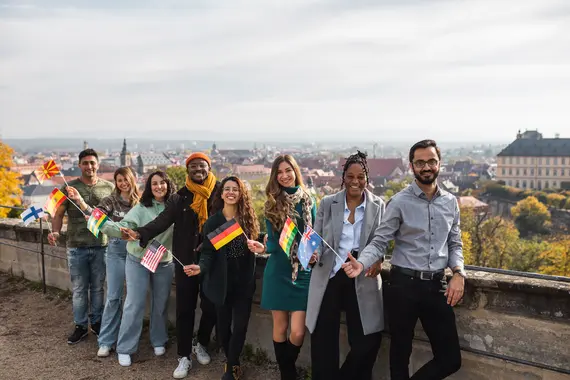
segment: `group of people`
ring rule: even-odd
[[[344,164],[341,191],[321,199],[319,206],[304,186],[300,169],[292,155],[280,155],[274,160],[266,189],[265,218],[266,234],[262,234],[247,185],[239,178],[233,175],[219,181],[212,172],[210,158],[202,153],[194,153],[186,159],[187,175],[185,186],[177,191],[165,172],[159,170],[150,174],[141,195],[136,184],[136,174],[129,168],[119,168],[114,175],[115,185],[97,177],[98,155],[90,148],[79,153],[82,176],[61,189],[70,198],[57,209],[48,242],[55,244],[60,234],[64,213],[68,215],[67,244],[68,262],[73,290],[73,309],[75,329],[68,339],[69,344],[79,343],[90,331],[98,336],[98,357],[107,357],[114,347],[121,366],[131,366],[131,355],[138,351],[147,295],[150,290],[150,342],[157,356],[165,355],[167,341],[167,309],[173,276],[176,284],[176,323],[178,363],[172,377],[185,378],[192,367],[192,353],[203,366],[210,362],[208,348],[213,328],[227,358],[222,380],[241,379],[240,356],[245,343],[255,288],[255,254],[269,254],[264,273],[261,307],[272,312],[274,350],[282,380],[297,379],[296,362],[308,328],[311,335],[311,379],[341,379],[370,380],[381,343],[385,308],[390,332],[390,370],[392,379],[442,379],[459,370],[461,357],[453,307],[462,298],[465,278],[457,199],[436,185],[442,155],[434,140],[422,140],[410,148],[409,161],[416,180],[386,203],[368,190],[369,171],[365,154],[359,152],[349,157]],[[434,357],[410,378],[408,367],[415,325],[419,318],[432,345]],[[297,253],[304,226],[311,227],[326,243],[316,248],[306,269],[301,265]],[[244,232],[221,247],[215,247],[208,237],[232,221],[236,221]],[[154,273],[139,263],[148,247],[155,240],[167,249]],[[101,209],[112,220],[103,225],[100,236],[96,238],[86,227],[86,217],[95,207]],[[280,234],[287,220],[292,220],[299,230],[287,254],[280,243]],[[350,351],[341,367],[339,349],[341,314],[344,310]],[[396,243],[392,255],[389,281],[383,285],[380,273],[388,245],[393,239]],[[193,338],[198,294],[201,314],[197,335]],[[107,278],[107,297],[103,308],[103,286]],[[444,272],[447,267],[453,270],[449,282]],[[126,283],[126,297],[122,306]]]

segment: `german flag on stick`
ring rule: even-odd
[[[245,234],[243,230],[236,220],[232,219],[216,229],[207,235],[208,238],[216,250],[218,250],[225,245],[240,235]]]

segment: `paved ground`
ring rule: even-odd
[[[119,366],[115,355],[102,359],[96,356],[97,346],[96,337],[91,335],[85,340],[74,346],[67,345],[66,339],[73,327],[70,294],[51,291],[45,296],[39,289],[33,289],[35,284],[0,273],[0,376],[1,380],[24,379],[92,380],[115,379],[172,379],[172,373],[177,363],[175,345],[167,347],[167,355],[159,358],[154,356],[148,340],[148,331],[143,331],[139,353],[133,356],[133,366],[126,368]],[[243,362],[244,379],[255,380],[270,380],[280,378],[273,364],[263,364],[259,357],[252,356],[260,365],[256,365],[251,362]],[[209,366],[201,366],[194,360],[194,366],[188,379],[202,380],[221,379],[223,367],[223,355],[217,353]]]

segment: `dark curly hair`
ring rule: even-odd
[[[154,196],[152,193],[152,188],[151,186],[152,178],[156,175],[160,176],[166,182],[167,186],[167,190],[164,201],[166,202],[170,196],[176,191],[175,186],[168,176],[163,170],[158,170],[153,172],[148,176],[143,193],[139,202],[146,207],[151,207]]]
[[[220,185],[214,197],[212,207],[212,214],[224,208],[224,202],[221,196],[225,185],[228,181],[232,181],[238,184],[240,194],[238,203],[236,219],[247,235],[250,239],[257,240],[260,232],[260,226],[252,202],[248,189],[243,182],[238,177],[232,176],[228,176],[222,180]]]
[[[344,187],[345,174],[349,167],[354,164],[358,164],[362,167],[364,171],[366,176],[366,181],[369,185],[369,170],[367,162],[367,157],[366,153],[363,153],[357,150],[357,153],[352,155],[347,158],[343,168],[341,189]]]

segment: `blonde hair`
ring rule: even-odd
[[[133,171],[130,167],[120,167],[114,172],[115,190],[116,193],[119,197],[121,194],[121,190],[116,186],[117,180],[117,175],[122,175],[129,184],[130,185],[129,196],[128,196],[131,207],[135,205],[140,201],[141,195],[140,191],[137,185],[135,175]]]

